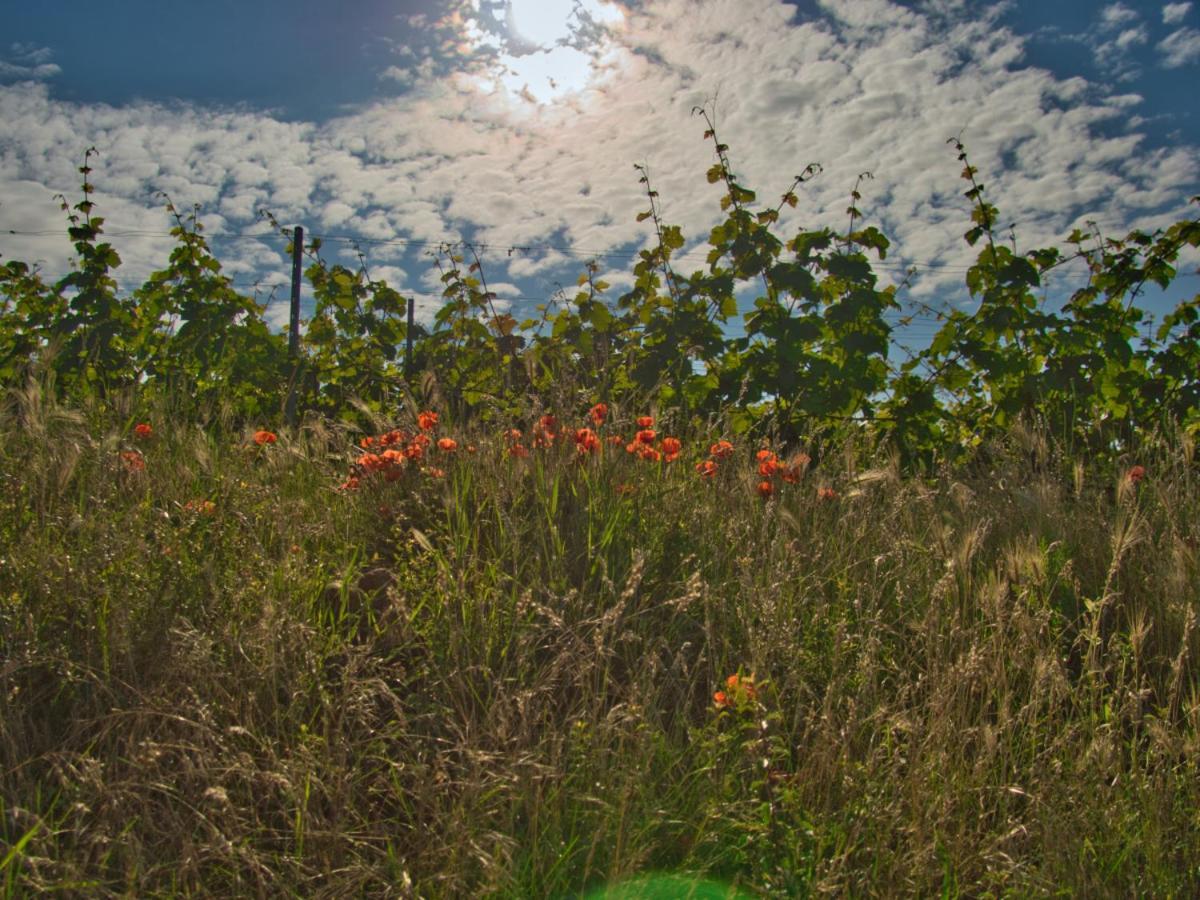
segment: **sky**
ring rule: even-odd
[[[857,177],[866,171],[859,208],[893,243],[877,273],[909,304],[972,306],[962,279],[975,254],[962,239],[971,212],[949,137],[961,138],[1020,250],[1059,244],[1072,229],[1093,223],[1106,237],[1163,226],[1196,212],[1187,200],[1200,192],[1200,2],[907,0],[343,0],[211,0],[203,4],[58,0],[7,9],[0,53],[0,258],[36,263],[51,279],[70,271],[71,249],[56,194],[78,201],[82,153],[93,145],[97,211],[124,262],[117,279],[128,289],[165,264],[172,244],[161,191],[183,210],[197,206],[214,250],[239,289],[271,299],[267,314],[277,326],[286,322],[289,260],[261,210],[324,238],[323,257],[355,266],[417,298],[418,317],[431,320],[441,289],[433,254],[441,242],[467,240],[479,245],[488,286],[521,317],[573,285],[589,259],[598,260],[614,300],[631,282],[632,256],[653,237],[635,164],[647,167],[667,222],[680,225],[688,241],[679,270],[702,269],[708,231],[720,220],[720,188],[704,180],[714,152],[693,109],[707,104],[741,181],[771,207],[808,163],[822,165],[776,230],[785,237],[802,227],[846,227],[846,206]],[[1144,303],[1156,316],[1200,290],[1197,253],[1188,255],[1174,290]],[[1063,269],[1048,286],[1048,303],[1080,284],[1081,264]],[[931,335],[936,322],[920,316],[904,333],[914,345]]]

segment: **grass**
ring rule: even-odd
[[[417,473],[340,492],[359,435],[314,422],[268,446],[218,423],[202,431],[159,411],[63,409],[31,389],[13,400],[0,425],[0,893],[151,897],[168,895],[464,897],[916,895],[1194,895],[1200,888],[1199,482],[1190,441],[1151,437],[1129,457],[1147,472],[1139,484],[1018,428],[971,467],[908,478],[890,460],[848,450],[761,499],[750,446],[707,481],[692,469],[718,434],[683,433],[684,457],[672,464],[641,462],[615,446],[581,465],[570,442],[514,460],[490,433],[456,434],[460,450],[436,460],[444,479]],[[731,674],[754,675],[754,694],[722,708],[712,698]],[[605,429],[629,437],[634,427],[620,418]],[[132,431],[142,419],[154,426],[149,440]]]

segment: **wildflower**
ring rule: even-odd
[[[655,431],[649,428],[645,428],[638,431],[635,437],[635,441],[640,444],[648,446],[653,445],[657,436]]]
[[[776,461],[776,454],[768,449],[762,448],[756,454],[756,459],[761,462],[768,461]]]
[[[761,481],[757,486],[757,491],[760,496],[764,498],[769,498],[772,494],[774,489],[772,483],[769,481]]]
[[[558,436],[557,430],[558,424],[557,419],[552,415],[547,414],[542,416],[534,427],[533,447],[538,448],[552,447]]]
[[[601,445],[598,435],[591,429],[586,427],[577,430],[574,435],[574,439],[576,446],[578,452],[583,455],[596,453],[599,449]]]
[[[822,501],[831,501],[836,499],[838,495],[836,491],[833,488],[825,486],[818,489],[817,494],[818,499]]]
[[[418,426],[422,431],[431,431],[436,429],[438,422],[438,414],[430,411],[423,411],[417,416]]]
[[[589,415],[594,425],[597,427],[601,426],[606,420],[609,412],[608,406],[604,403],[600,402],[595,404],[589,411]]]
[[[424,471],[431,477],[439,479],[446,477],[446,473],[443,469],[432,467]]]
[[[277,435],[272,432],[265,430],[259,430],[254,433],[253,439],[255,443],[260,446],[277,443]]]
[[[137,437],[144,440],[150,438],[153,433],[152,427],[147,423],[142,422],[136,425],[134,429],[134,432]]]
[[[183,508],[184,510],[206,516],[210,516],[214,514],[216,509],[216,505],[213,501],[205,499],[206,500],[191,500],[186,503]]]
[[[790,464],[782,466],[781,471],[781,475],[784,481],[793,484],[798,483],[803,476],[811,460],[807,454],[800,453],[792,459]]]
[[[732,443],[726,440],[720,440],[710,446],[710,456],[715,460],[725,459],[731,456],[734,449]]]
[[[376,445],[377,438],[369,436],[363,438],[358,442],[361,449],[369,449]]]
[[[625,443],[624,438],[619,435],[610,435],[607,439],[610,445],[615,446],[619,446]]]
[[[718,470],[718,464],[714,461],[710,459],[696,464],[695,468],[702,478],[712,478]]]
[[[120,457],[127,470],[131,472],[142,472],[145,468],[145,460],[142,454],[138,451],[121,451]]]
[[[1127,473],[1128,480],[1133,484],[1138,484],[1145,478],[1146,472],[1145,468],[1140,465],[1135,465],[1130,468]]]
[[[506,440],[511,444],[519,443],[523,437],[522,433],[519,429],[513,428],[506,433]]]
[[[442,451],[449,453],[454,452],[457,448],[457,442],[453,439],[447,437],[443,437],[437,441],[438,448]]]
[[[758,472],[761,477],[766,478],[770,478],[775,476],[780,468],[779,462],[773,454],[766,458],[762,458],[758,467]]]
[[[525,458],[529,456],[529,452],[527,448],[520,444],[514,444],[509,447],[508,452],[510,456],[517,458]]]
[[[757,700],[757,690],[754,683],[754,675],[745,676],[734,674],[728,677],[725,684],[726,690],[719,690],[713,694],[715,704],[720,707],[732,707],[752,702]]]
[[[360,479],[356,476],[349,476],[338,488],[338,490],[344,492],[350,492],[359,490],[360,484]]]
[[[665,437],[661,443],[661,448],[665,456],[666,462],[672,462],[679,457],[682,447],[681,441],[678,438],[672,437]]]
[[[636,424],[639,429],[648,429],[653,427],[654,423],[654,418],[650,416],[643,416],[636,419]]]
[[[406,442],[408,438],[406,434],[399,430],[392,430],[383,435],[378,438],[378,443],[382,446],[386,447]]]

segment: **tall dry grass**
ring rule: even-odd
[[[1194,895],[1200,887],[1198,638],[1200,497],[1191,442],[1168,435],[1130,451],[1145,480],[1071,456],[1034,431],[1017,429],[967,467],[918,479],[863,451],[823,459],[800,483],[759,498],[750,446],[708,483],[691,468],[717,434],[683,433],[686,461],[650,465],[608,446],[602,459],[579,464],[570,445],[512,460],[496,435],[463,433],[441,479],[416,474],[354,493],[337,491],[357,436],[316,422],[263,447],[244,434],[172,423],[168,410],[151,411],[152,439],[134,437],[135,416],[62,409],[32,390],[15,399],[0,423],[0,877],[4,894],[313,896],[572,897],[651,871],[703,875],[745,895]],[[721,708],[712,699],[731,674],[754,675],[754,697]],[[836,499],[818,501],[816,487],[833,486]]]

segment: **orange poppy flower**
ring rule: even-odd
[[[772,483],[768,481],[761,481],[757,486],[757,491],[760,496],[764,498],[769,498],[772,494],[774,489]]]
[[[639,429],[648,429],[653,427],[654,423],[654,418],[650,416],[643,416],[636,419],[636,424]]]
[[[678,438],[672,437],[665,437],[661,443],[661,448],[664,454],[667,462],[671,462],[677,459],[682,449],[682,443]]]
[[[710,456],[717,460],[729,458],[733,453],[734,448],[731,442],[724,440],[720,440],[710,446]]]
[[[635,437],[636,442],[647,446],[652,445],[655,441],[657,436],[654,430],[646,428],[638,431]]]
[[[139,423],[134,427],[134,432],[137,437],[144,440],[150,438],[153,433],[152,427],[147,423]]]
[[[696,464],[695,468],[702,478],[712,478],[718,470],[718,464],[714,461],[710,459]]]
[[[1146,472],[1145,468],[1140,465],[1135,465],[1128,470],[1127,477],[1131,483],[1136,484],[1140,482],[1145,478]]]
[[[419,428],[423,431],[431,431],[437,428],[438,420],[438,414],[430,411],[424,411],[419,413],[417,419]]]
[[[457,442],[453,439],[446,437],[442,437],[437,443],[439,449],[444,452],[454,452],[457,448]]]
[[[276,443],[277,437],[275,433],[265,430],[260,430],[255,432],[253,439],[255,443],[259,446]]]
[[[577,450],[580,454],[596,453],[600,447],[600,441],[598,435],[591,429],[586,427],[577,430],[574,436],[574,440],[576,444]]]
[[[606,421],[609,410],[607,404],[601,402],[596,404],[589,410],[589,415],[594,425],[598,427]]]
[[[145,468],[145,460],[141,453],[137,451],[122,451],[119,456],[129,472],[142,472]]]

